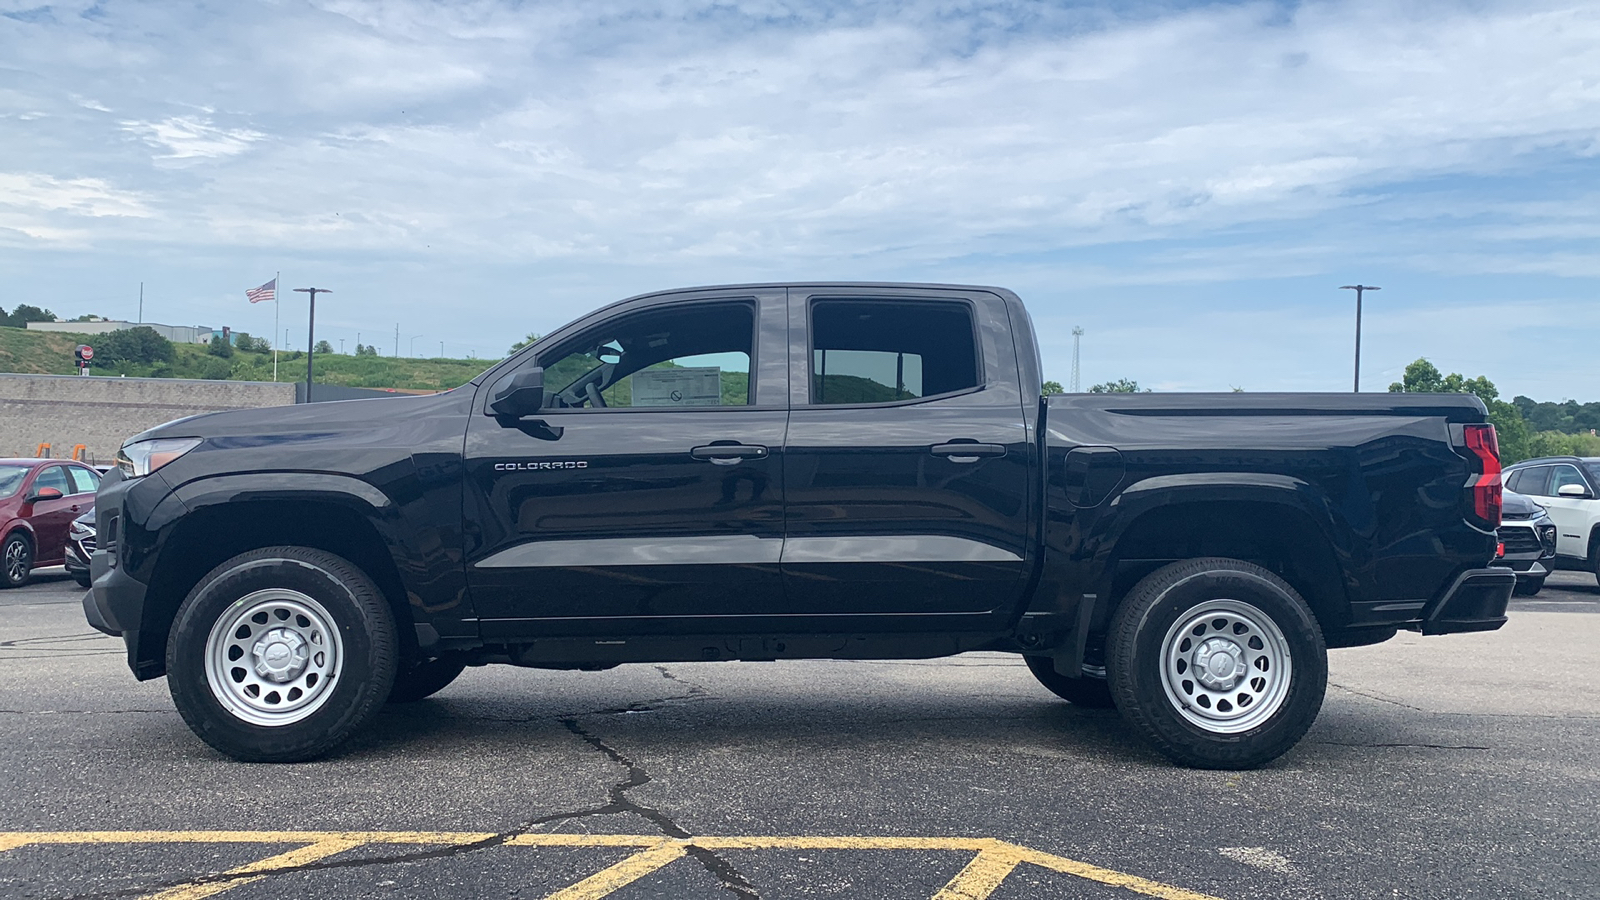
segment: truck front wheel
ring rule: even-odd
[[[239,554],[212,570],[192,589],[178,611],[167,643],[168,688],[182,717],[197,736],[221,752],[246,762],[296,762],[325,755],[366,723],[381,709],[394,681],[398,642],[392,613],[382,593],[360,569],[339,556],[312,548],[279,546]]]
[[[1321,708],[1327,680],[1326,646],[1314,614],[1291,586],[1261,567],[1234,559],[1204,558],[1167,565],[1141,580],[1117,608],[1108,640],[1108,672],[1112,693],[1123,716],[1173,761],[1198,768],[1245,769],[1263,765],[1290,749],[1306,733]]]

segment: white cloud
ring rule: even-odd
[[[158,155],[159,159],[222,158],[238,155],[248,149],[249,145],[266,137],[260,132],[243,128],[227,129],[214,127],[210,122],[194,117],[169,117],[157,122],[124,121],[120,123],[123,130],[140,137],[148,143],[168,151]]]
[[[285,2],[267,5],[120,3],[0,16],[0,54],[15,75],[0,92],[0,172],[53,185],[93,185],[75,207],[12,202],[0,226],[31,240],[253,260],[292,254],[362,269],[399,258],[449,274],[495,267],[511,292],[532,273],[610,295],[679,282],[802,277],[969,278],[1035,288],[1042,304],[1069,303],[1060,283],[1125,299],[1364,268],[1435,277],[1463,272],[1594,280],[1592,186],[1600,135],[1600,7],[1572,0],[1470,4],[1343,2],[1141,5],[1133,12],[984,0],[915,0],[892,7],[771,2],[361,2]],[[1195,321],[1182,313],[1164,350],[1177,366],[1208,350],[1181,343]],[[1168,370],[1162,357],[1147,364],[1167,381],[1225,386]],[[1236,349],[1265,333],[1241,312]],[[407,277],[397,274],[384,296],[403,296]],[[1130,336],[1125,359],[1149,352]]]

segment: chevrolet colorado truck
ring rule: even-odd
[[[123,638],[137,678],[166,676],[177,710],[201,740],[242,761],[300,761],[327,753],[390,704],[421,699],[481,663],[591,670],[638,662],[836,658],[932,658],[979,650],[1017,652],[1044,687],[1074,704],[1115,708],[1164,755],[1185,766],[1258,767],[1290,749],[1310,728],[1324,698],[1328,649],[1382,642],[1404,628],[1432,635],[1499,628],[1515,578],[1493,566],[1502,492],[1495,432],[1473,396],[1398,394],[1083,394],[1043,396],[1035,331],[1020,299],[1004,289],[947,285],[800,283],[692,288],[633,297],[587,315],[522,349],[462,387],[433,396],[349,401],[217,413],[170,422],[129,439],[98,494],[98,539],[85,611],[91,625]]]

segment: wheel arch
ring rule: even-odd
[[[340,555],[365,572],[381,590],[395,617],[404,653],[416,651],[416,637],[410,599],[395,558],[398,548],[379,525],[393,506],[375,506],[372,499],[383,495],[367,483],[341,476],[318,476],[297,480],[274,475],[271,490],[245,490],[230,477],[189,483],[175,492],[183,508],[173,507],[174,517],[160,525],[162,549],[151,576],[140,630],[138,670],[147,678],[164,674],[166,641],[178,609],[194,585],[217,565],[241,553],[267,546],[290,545],[310,547]],[[366,490],[353,490],[340,482],[354,482]]]
[[[1235,558],[1262,566],[1291,584],[1313,610],[1326,637],[1350,623],[1349,551],[1333,533],[1334,514],[1321,491],[1304,481],[1287,476],[1253,474],[1211,473],[1204,475],[1149,479],[1137,484],[1114,500],[1115,523],[1107,530],[1105,567],[1107,607],[1097,619],[1108,623],[1112,611],[1142,577],[1174,561],[1203,557]]]

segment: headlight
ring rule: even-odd
[[[124,477],[133,478],[148,475],[185,454],[201,443],[199,438],[155,439],[124,445],[116,454],[116,462]]]

